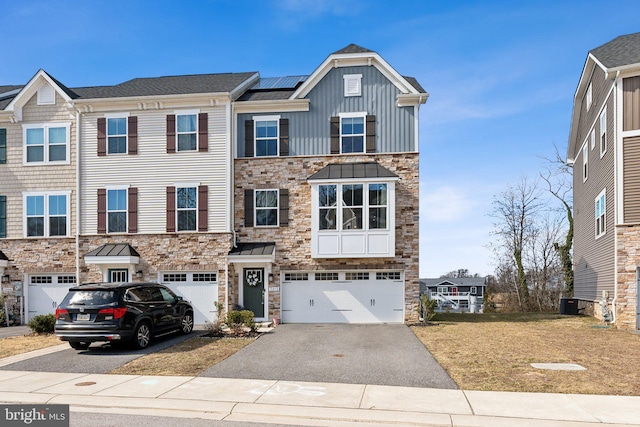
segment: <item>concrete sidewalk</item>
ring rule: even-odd
[[[0,371],[0,403],[69,404],[75,412],[99,412],[197,418],[243,422],[254,422],[317,426],[360,426],[369,424],[394,426],[411,425],[427,426],[558,427],[595,426],[640,426],[640,397],[468,391],[367,385],[167,376],[105,375],[16,371]]]

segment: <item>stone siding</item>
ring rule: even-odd
[[[276,242],[276,259],[272,269],[273,279],[268,286],[277,286],[280,282],[280,271],[289,271],[369,269],[400,270],[404,271],[405,287],[405,322],[416,321],[419,293],[419,200],[418,153],[413,153],[358,156],[323,156],[309,157],[251,158],[236,159],[234,183],[235,199],[235,226],[238,242]],[[311,258],[311,188],[306,179],[330,163],[370,162],[375,161],[399,176],[396,186],[395,212],[396,216],[396,254],[394,258],[361,258],[317,259]],[[285,227],[256,228],[244,226],[244,189],[271,189],[284,188],[289,189],[289,224]],[[280,292],[269,292],[269,318],[280,317]],[[238,271],[230,266],[231,297],[236,301],[238,297]]]
[[[617,285],[616,312],[616,326],[623,329],[638,329],[636,322],[636,315],[638,291],[637,288],[637,270],[640,266],[640,225],[634,225],[630,226],[620,226],[616,227],[617,239]],[[615,296],[610,295],[610,299]]]
[[[26,239],[0,240],[0,250],[10,259],[5,274],[9,274],[11,282],[19,282],[25,280],[25,275],[40,273],[66,273],[75,274],[76,270],[75,247],[75,239],[67,238],[41,238],[37,239]]]

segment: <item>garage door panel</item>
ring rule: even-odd
[[[402,281],[371,280],[348,282],[308,281],[286,282],[282,283],[282,322],[287,323],[402,323],[404,319],[404,285]]]
[[[191,273],[168,273],[163,275],[164,278],[169,278],[173,281],[163,280],[163,284],[167,286],[175,293],[191,303],[194,309],[194,323],[201,325],[207,322],[214,322],[217,318],[217,313],[215,303],[218,299],[218,285],[216,281],[200,280],[202,276],[207,274],[215,276],[215,273],[201,273],[203,272]]]

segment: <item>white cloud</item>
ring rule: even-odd
[[[466,216],[472,211],[474,203],[468,197],[462,189],[447,185],[435,188],[428,188],[426,183],[422,183],[421,187],[420,204],[420,211],[421,219],[426,221],[447,222],[458,221]]]

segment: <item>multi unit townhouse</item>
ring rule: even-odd
[[[415,79],[401,76],[376,53],[353,44],[329,56],[311,75],[261,79],[258,72],[138,78],[117,85],[69,89],[41,70],[24,86],[0,87],[0,263],[4,283],[24,295],[26,317],[54,311],[70,284],[92,281],[150,280],[163,282],[195,305],[195,324],[216,319],[216,301],[228,308],[241,307],[253,310],[258,320],[280,320],[284,322],[400,322],[417,317],[418,286],[418,147],[419,107],[429,97]]]
[[[640,301],[637,296],[640,277],[640,191],[638,177],[640,168],[640,32],[619,37],[589,52],[575,94],[567,159],[574,165],[573,178],[574,224],[575,230],[574,247],[575,297],[593,308],[596,316],[611,321],[621,328],[640,329]]]

